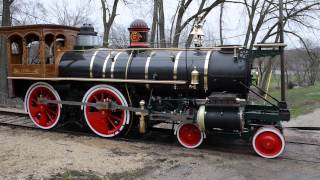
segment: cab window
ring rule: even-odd
[[[66,39],[65,36],[61,34],[60,34],[56,36],[56,43],[57,51],[60,51],[64,49],[66,42],[65,43]]]
[[[40,41],[39,37],[35,34],[30,34],[26,36],[26,40],[27,58],[27,63],[30,64],[40,64]]]
[[[54,38],[55,40],[54,35],[50,34],[49,34],[45,36],[45,63],[48,64],[54,64]]]
[[[11,62],[13,64],[22,64],[23,60],[23,52],[22,37],[21,37],[18,35],[13,35],[13,36],[9,38],[10,42],[10,46]]]

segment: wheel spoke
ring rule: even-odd
[[[31,102],[35,104],[37,104],[38,103],[36,99],[31,99]]]
[[[29,105],[29,113],[31,113],[31,116],[34,117],[40,112],[40,110],[38,106],[35,106]]]
[[[112,118],[111,120],[108,116],[107,119],[109,123],[110,121],[110,123],[114,128],[118,128],[117,127],[112,120]]]
[[[87,115],[89,120],[90,118],[90,121],[95,121],[101,119],[102,119],[101,113],[99,111],[95,111],[93,112],[88,112]]]
[[[104,117],[102,115],[100,111],[95,111],[97,112],[87,112],[86,115],[87,113],[87,118],[90,124],[96,128],[96,130],[101,130],[99,131],[107,132],[109,131],[109,127],[107,121],[108,120]]]
[[[55,111],[50,108],[47,109],[48,113],[53,114],[55,116],[57,116],[58,112]]]
[[[54,98],[50,95],[48,94],[46,94],[42,97],[45,98],[47,100],[55,100],[55,98]]]
[[[103,102],[105,98],[104,97],[104,93],[101,93],[101,101]]]
[[[47,111],[46,113],[47,116],[50,120],[50,122],[53,122],[53,120],[51,116]]]
[[[33,111],[32,110],[31,115],[33,118],[37,117],[37,115],[41,112],[39,111]]]
[[[120,122],[118,123],[120,123],[122,119],[110,113],[109,115],[110,117],[111,118],[116,120]]]
[[[92,97],[94,98],[96,102],[99,102],[99,98],[98,100],[97,96]]]
[[[42,126],[47,126],[48,120],[48,116],[47,118],[46,114],[42,113],[40,113],[40,118],[38,118],[39,120],[39,124]]]

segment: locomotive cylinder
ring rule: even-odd
[[[225,130],[242,130],[243,128],[243,119],[242,115],[241,110],[239,107],[235,106],[222,106],[208,105],[204,106],[204,105],[199,108],[197,116],[197,122],[202,130],[217,128]]]

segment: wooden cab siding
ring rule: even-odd
[[[45,78],[58,77],[59,73],[58,65],[60,61],[60,58],[64,51],[72,50],[76,42],[76,38],[80,30],[79,28],[59,25],[45,24],[40,24],[38,25],[15,26],[9,27],[0,27],[0,35],[6,39],[6,43],[8,67],[8,76],[13,77],[40,77]],[[30,62],[30,53],[30,44],[33,45],[32,42],[37,42],[36,54],[37,63]],[[16,52],[14,53],[12,47],[15,47]],[[52,55],[47,56],[49,50]],[[61,43],[60,44],[59,48],[57,43]],[[65,41],[61,41],[62,38]]]

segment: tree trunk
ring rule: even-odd
[[[7,78],[7,58],[6,43],[6,39],[3,37],[1,37],[0,40],[0,51],[1,55],[0,64],[0,90],[1,94],[8,96],[9,89],[8,88],[8,83],[11,88],[11,81],[8,82]],[[3,0],[2,19],[2,26],[11,26],[11,14],[10,7],[13,2],[13,0]],[[10,91],[10,96],[12,96],[12,88]]]
[[[174,47],[172,45],[172,39],[174,27],[174,25],[179,9],[178,5],[177,7],[174,14],[172,18],[170,32],[169,39],[170,47]]]
[[[165,20],[164,13],[163,4],[163,0],[158,0],[158,4],[159,20],[159,24],[160,40],[160,46],[161,48],[165,48],[166,47],[165,30]]]
[[[191,46],[193,38],[193,35],[191,35],[192,29],[191,30],[189,34],[186,42],[185,47],[187,47],[187,48]]]
[[[110,13],[110,9],[107,7],[108,5],[106,0],[101,0],[102,9],[103,13],[103,18],[104,32],[103,45],[104,47],[108,47],[109,45],[109,37],[111,28],[113,23],[116,16],[116,13],[119,0],[114,0],[112,10]]]
[[[224,43],[223,40],[223,17],[224,3],[221,3],[220,7],[220,11],[219,24],[219,28],[220,42],[221,47]]]
[[[272,74],[271,68],[272,70],[272,66],[273,62],[272,64],[273,59],[271,56],[267,61],[269,62],[265,62],[263,63],[267,63],[267,67],[265,67],[266,69],[263,74],[261,74],[260,88],[265,91],[267,90],[268,83],[271,72]],[[265,61],[267,60],[262,60]]]
[[[175,31],[173,38],[172,48],[173,47],[178,47],[179,43],[180,36],[181,32],[181,26],[182,20],[185,10],[184,0],[182,0],[180,5],[181,7],[179,9],[177,18],[176,22]]]
[[[152,25],[151,30],[150,41],[151,47],[155,47],[156,32],[158,20],[158,0],[154,0],[153,15]]]
[[[7,59],[6,46],[6,42],[5,38],[1,37],[0,40],[0,51],[1,55],[0,66],[0,95],[8,95],[8,89],[7,72]]]
[[[13,0],[3,0],[2,19],[2,26],[11,26],[11,13],[10,9],[11,5],[13,2]]]

